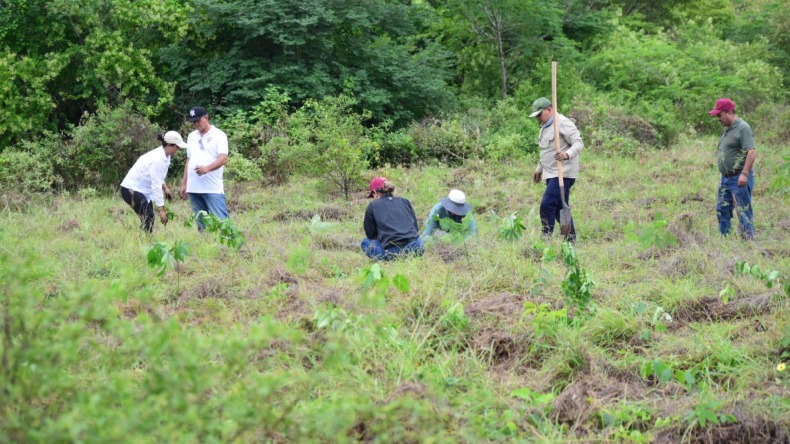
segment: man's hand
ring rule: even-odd
[[[182,200],[186,200],[187,198],[187,192],[186,185],[185,185],[181,187],[179,194]]]
[[[165,207],[159,207],[158,210],[160,218],[161,224],[166,225],[168,221],[167,215]]]
[[[165,188],[164,190],[164,194],[165,196],[168,200],[172,200],[173,199],[173,195],[169,188]]]
[[[740,187],[744,187],[747,184],[748,174],[744,174],[742,172],[739,176],[738,182],[738,186]]]
[[[539,183],[541,180],[542,173],[539,171],[535,171],[533,175],[533,182],[535,183]]]
[[[209,166],[199,166],[195,168],[196,173],[200,176],[202,176],[209,173],[211,170],[207,167]]]
[[[568,154],[564,152],[560,152],[560,153],[555,154],[554,158],[556,159],[554,160],[560,161],[569,159],[569,155]]]

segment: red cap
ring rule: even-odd
[[[368,196],[368,198],[372,198],[374,193],[374,191],[378,191],[379,190],[383,187],[385,180],[385,178],[381,177],[375,177],[370,183],[370,187],[369,185],[370,192]]]
[[[710,115],[715,116],[719,114],[723,111],[735,111],[735,103],[728,98],[722,98],[716,101],[715,108],[709,112]]]

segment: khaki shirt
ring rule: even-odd
[[[560,114],[555,117],[555,122],[540,131],[538,139],[538,143],[540,150],[540,159],[535,172],[541,172],[543,180],[558,177],[557,162],[554,157],[556,153],[554,130],[554,124],[559,121],[560,146],[561,150],[569,155],[569,159],[563,161],[563,177],[572,178],[577,178],[579,173],[579,156],[584,147],[583,141],[579,132],[573,121]]]

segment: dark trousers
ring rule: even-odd
[[[731,220],[733,217],[733,210],[737,211],[740,223],[740,233],[743,239],[754,239],[753,209],[751,196],[754,185],[754,174],[750,171],[747,179],[747,183],[742,187],[738,186],[739,175],[734,175],[730,177],[721,177],[718,194],[716,210],[719,223],[720,232],[723,236],[729,234],[731,230]]]
[[[386,261],[395,259],[402,256],[412,254],[418,256],[422,256],[425,251],[421,238],[417,237],[406,245],[402,246],[392,244],[384,249],[378,239],[364,239],[361,243],[361,247],[368,257],[375,260],[381,260]]]
[[[560,219],[560,211],[562,208],[562,203],[559,184],[559,178],[551,178],[546,180],[546,188],[540,206],[540,215],[542,226],[542,232],[544,236],[551,236],[553,233],[555,222],[558,223]],[[575,182],[575,178],[564,178],[565,201],[570,207],[569,196],[570,190]],[[575,227],[572,220],[570,233],[565,240],[575,241],[576,238]]]
[[[152,233],[154,224],[154,211],[152,202],[147,200],[146,196],[141,193],[122,187],[121,188],[121,195],[124,201],[131,206],[141,219],[141,228],[149,233]]]

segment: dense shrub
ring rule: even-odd
[[[420,161],[435,160],[450,165],[457,165],[467,159],[479,157],[482,150],[478,133],[468,131],[457,119],[442,120],[431,118],[412,124],[408,130],[408,134],[415,143],[417,156]]]
[[[719,124],[707,114],[717,99],[724,96],[730,97],[738,104],[740,112],[750,112],[757,103],[780,100],[784,95],[779,70],[763,61],[767,56],[766,46],[758,44],[743,45],[717,40],[717,30],[709,23],[697,23],[689,22],[670,32],[645,33],[631,30],[623,26],[619,27],[588,62],[585,72],[587,79],[606,94],[612,103],[648,121],[657,131],[658,140],[663,147],[672,144],[685,129],[690,127],[697,130],[716,131]]]
[[[59,183],[59,179],[54,173],[52,165],[44,158],[40,155],[22,151],[6,150],[0,154],[0,188],[5,189],[11,189],[24,192],[34,192],[47,191]]]
[[[102,188],[117,187],[139,156],[159,145],[156,135],[162,130],[146,118],[134,112],[130,103],[114,108],[102,105],[95,114],[86,114],[78,127],[74,129],[72,145],[73,167],[78,175],[75,183],[71,186]]]
[[[288,133],[293,141],[289,155],[290,159],[300,158],[299,169],[314,175],[324,177],[332,187],[341,192],[348,199],[352,190],[361,184],[362,178],[369,166],[368,159],[377,157],[378,145],[369,135],[370,131],[362,123],[371,117],[366,113],[359,114],[353,110],[355,100],[347,96],[327,97],[321,101],[310,100],[289,119]]]
[[[790,106],[783,104],[765,103],[757,106],[755,110],[744,117],[753,129],[755,136],[755,141],[758,148],[772,143],[777,144],[786,144],[790,137]]]
[[[257,163],[247,159],[240,154],[231,154],[225,168],[225,177],[230,181],[241,182],[260,181],[264,178],[261,170]]]
[[[599,152],[618,154],[633,155],[641,148],[655,148],[660,146],[658,130],[646,120],[638,116],[629,114],[622,109],[606,103],[604,100],[596,100],[586,101],[580,100],[575,102],[568,116],[575,121],[587,146],[592,147]]]

